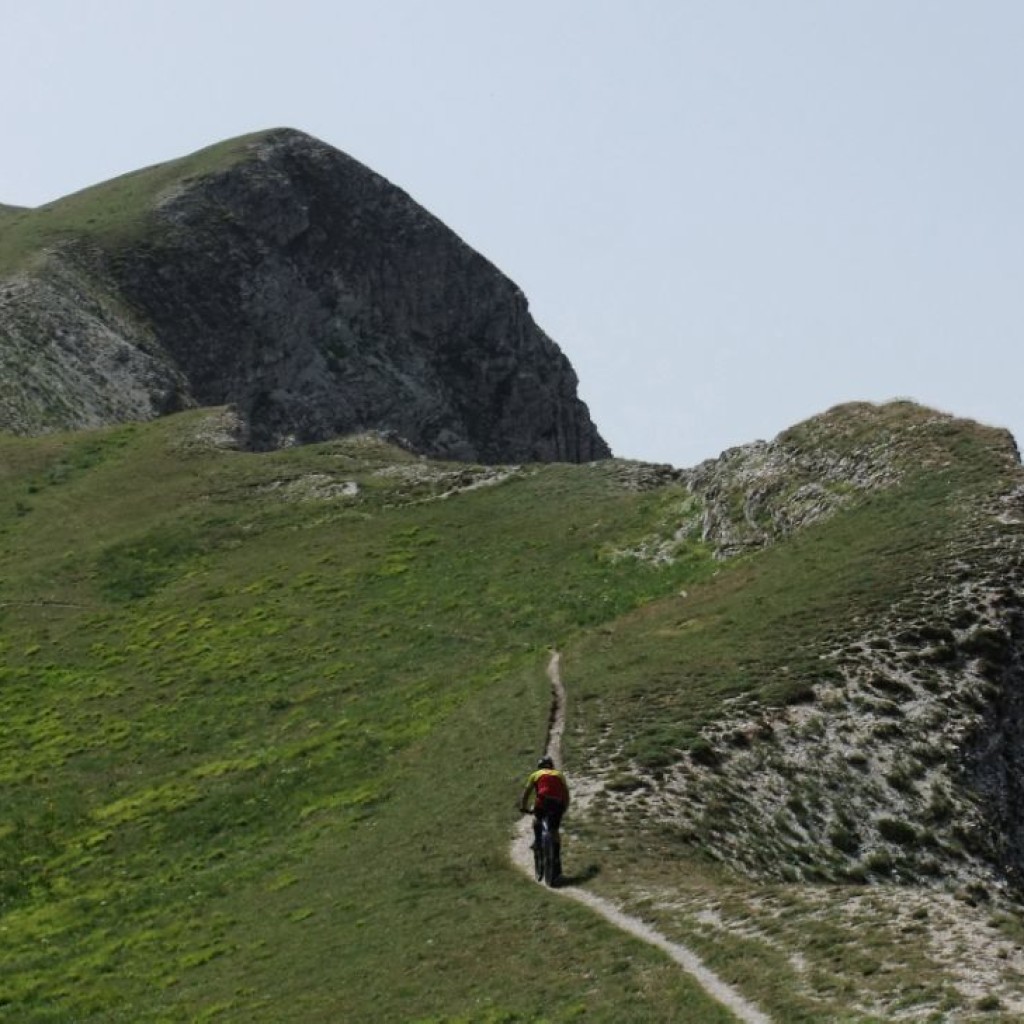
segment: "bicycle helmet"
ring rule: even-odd
[[[551,757],[544,755],[546,756],[541,757],[537,763],[537,769],[554,769],[554,763]]]

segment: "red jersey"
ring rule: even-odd
[[[548,798],[559,800],[567,809],[569,802],[569,792],[567,783],[564,776],[560,771],[553,769],[539,769],[531,774],[527,780],[526,795],[532,790],[535,794],[535,802]]]

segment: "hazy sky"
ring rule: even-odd
[[[1024,442],[1024,344],[1024,0],[519,0],[515,3],[477,0],[0,0],[0,27],[6,42],[0,70],[0,202],[34,206],[104,179],[256,129],[298,127],[351,154],[409,192],[524,288],[536,319],[573,361],[592,415],[617,455],[691,465],[732,445],[767,437],[840,401],[904,397],[1010,429]]]

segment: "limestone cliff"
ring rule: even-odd
[[[279,129],[228,144],[231,159],[163,165],[36,211],[13,211],[0,226],[0,244],[43,238],[31,261],[11,262],[0,275],[0,428],[24,434],[150,417],[194,405],[235,404],[247,426],[250,447],[269,448],[369,429],[392,431],[418,450],[436,457],[483,461],[589,461],[610,455],[577,392],[577,377],[565,356],[533,321],[521,290],[399,189],[352,158],[300,132]],[[139,209],[117,222],[111,206]],[[47,235],[45,216],[66,226]]]

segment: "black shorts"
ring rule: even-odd
[[[533,811],[535,818],[535,829],[539,834],[541,820],[546,817],[553,832],[557,831],[565,811],[565,806],[562,801],[549,797],[544,797],[536,801]]]

